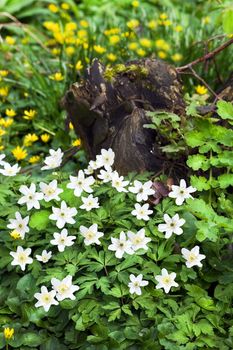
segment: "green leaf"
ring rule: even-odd
[[[36,347],[43,343],[45,339],[43,339],[43,338],[40,334],[31,332],[28,332],[22,335],[22,340],[23,344],[27,346]]]
[[[233,104],[230,102],[225,101],[223,100],[219,100],[217,104],[217,112],[219,116],[223,119],[228,119],[233,120]],[[232,11],[232,22],[233,20],[233,9]],[[233,25],[232,23],[232,27],[233,29]]]
[[[198,191],[209,190],[211,187],[209,182],[205,177],[201,176],[191,176],[191,180],[190,181],[191,185],[197,189]]]
[[[120,318],[121,314],[121,309],[119,309],[121,308],[117,309],[112,312],[111,313],[108,319],[109,322],[113,321]]]
[[[197,155],[193,155],[188,157],[187,164],[189,167],[196,171],[200,169],[204,170],[205,171],[209,169],[210,165],[210,161],[204,155],[198,154]]]
[[[218,180],[220,188],[224,189],[230,186],[233,186],[233,174],[223,174],[219,176],[218,176],[217,180]]]
[[[30,219],[29,226],[38,230],[44,230],[48,225],[50,221],[49,217],[51,213],[47,210],[41,210],[34,213],[33,213]]]
[[[219,230],[217,226],[214,222],[210,221],[206,222],[202,220],[203,221],[197,221],[196,223],[196,227],[198,228],[196,236],[197,240],[201,242],[205,240],[206,239],[208,239],[213,242],[216,242],[218,238]]]
[[[232,34],[233,32],[233,10],[232,8],[228,8],[228,9],[224,11],[222,18],[223,28],[226,34]]]

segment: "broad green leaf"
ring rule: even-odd
[[[219,100],[217,104],[217,112],[219,116],[223,119],[228,119],[233,120],[233,104],[230,102],[225,101],[223,100]],[[233,20],[233,9],[232,11],[232,22]],[[232,30],[233,28],[233,22],[232,24]]]
[[[195,171],[201,169],[205,171],[209,169],[210,165],[210,161],[204,155],[198,154],[197,155],[193,155],[189,156],[187,161],[187,165]]]
[[[49,217],[51,213],[47,210],[41,210],[33,213],[31,217],[29,222],[29,226],[38,230],[42,230],[46,229],[50,221]]]
[[[223,22],[223,28],[226,34],[232,34],[233,32],[233,9],[231,8],[229,8],[223,12],[222,20]]]

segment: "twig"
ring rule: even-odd
[[[216,100],[217,100],[221,99],[219,97],[208,84],[207,82],[206,84],[206,81],[198,75],[194,69],[190,66],[189,68],[193,75],[194,76],[199,80],[200,80],[205,87],[215,96]]]
[[[176,69],[178,73],[182,72],[199,63],[206,61],[210,59],[216,55],[220,52],[222,51],[233,43],[233,37],[226,42],[212,51],[205,55],[183,66],[179,67],[176,68]]]

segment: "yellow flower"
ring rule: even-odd
[[[52,54],[56,56],[60,54],[61,50],[58,48],[53,48],[51,51]]]
[[[93,47],[96,52],[100,54],[102,54],[107,50],[105,48],[99,45],[94,45]]]
[[[79,22],[81,27],[87,28],[89,25],[88,21],[84,20],[82,20]]]
[[[72,56],[75,52],[75,48],[73,46],[69,46],[65,48],[65,50],[68,56]]]
[[[169,17],[168,16],[166,13],[161,13],[163,14],[160,14],[159,18],[163,20],[165,20]]]
[[[6,118],[8,119],[1,118],[0,121],[0,125],[5,128],[7,128],[11,126],[14,121],[12,120],[14,119],[10,119]]]
[[[116,61],[117,57],[115,54],[111,53],[110,52],[107,56],[108,59],[113,62]]]
[[[54,32],[58,32],[60,31],[60,27],[58,23],[50,21],[45,21],[44,23],[43,21],[43,26],[50,31]]]
[[[66,23],[65,27],[65,31],[71,32],[69,31],[75,31],[77,28],[77,24],[74,22],[69,22],[67,23]]]
[[[146,51],[141,48],[140,47],[137,51],[137,53],[138,55],[143,57],[144,56],[146,55]]]
[[[183,31],[183,27],[180,25],[178,25],[174,27],[174,29],[176,32],[180,32]]]
[[[203,18],[202,21],[203,24],[209,24],[211,22],[211,18],[208,16],[207,16]]]
[[[0,150],[1,152],[4,148],[4,145],[0,145]]]
[[[16,148],[11,151],[11,152],[17,161],[25,159],[27,156],[27,151],[22,148],[23,147],[17,146]]]
[[[171,57],[174,62],[178,62],[178,61],[182,60],[183,56],[181,54],[177,53],[171,56]]]
[[[69,10],[70,9],[70,5],[66,3],[62,3],[61,6],[62,9],[65,10]]]
[[[0,96],[4,97],[8,96],[9,92],[9,88],[7,87],[4,87],[0,88]]]
[[[16,230],[12,230],[14,231],[10,232],[10,236],[14,239],[18,239],[22,237],[21,236],[20,233]]]
[[[152,20],[148,22],[147,26],[149,29],[153,29],[153,30],[157,28],[157,21],[153,20]]]
[[[132,30],[138,27],[140,23],[137,19],[133,19],[131,20],[126,23],[128,28],[130,28]]]
[[[168,56],[167,55],[164,51],[159,51],[158,53],[158,57],[162,59],[164,59]]]
[[[114,45],[120,42],[120,37],[117,35],[113,35],[109,37],[109,40],[110,44]]]
[[[129,43],[128,46],[129,49],[134,51],[135,50],[138,48],[138,44],[135,42],[131,42],[133,43]]]
[[[120,29],[118,28],[110,28],[112,29],[105,30],[104,33],[106,35],[112,35],[119,34],[120,33]]]
[[[165,51],[168,51],[170,48],[169,44],[164,41],[166,40],[160,39],[159,39],[155,41],[155,44],[158,49],[161,49]]]
[[[86,49],[88,49],[89,45],[87,42],[84,42],[83,44],[83,48]]]
[[[132,6],[136,8],[139,7],[139,1],[136,0],[132,2]]]
[[[27,147],[32,145],[32,144],[38,140],[38,136],[34,133],[35,134],[29,134],[31,133],[27,134],[24,138],[23,144]]]
[[[14,45],[16,41],[15,38],[14,38],[10,36],[6,36],[5,40],[8,45]]]
[[[199,85],[195,87],[195,89],[197,93],[197,94],[202,95],[209,93],[208,92],[207,88],[201,85]]]
[[[64,35],[60,32],[54,32],[53,35],[57,43],[58,42],[60,44],[64,44],[64,39],[65,41]]]
[[[36,155],[29,158],[29,163],[34,164],[39,162],[40,160],[40,156]]]
[[[139,41],[142,46],[148,48],[152,47],[151,46],[151,40],[150,40],[146,38],[141,38]]]
[[[16,116],[16,113],[14,109],[6,109],[5,114],[7,115],[5,116],[12,117]]]
[[[56,13],[60,10],[59,9],[55,4],[51,3],[52,4],[49,4],[48,8],[51,12]]]
[[[87,37],[87,33],[88,34],[86,30],[82,29],[80,30],[78,30],[77,34],[79,39],[85,39]]]
[[[56,81],[60,81],[64,80],[64,77],[61,72],[58,72],[54,73],[55,74],[49,76],[49,78]]]
[[[40,137],[42,141],[42,142],[46,143],[50,140],[51,136],[49,134],[45,133],[40,136]]]
[[[2,77],[6,77],[9,73],[9,71],[7,70],[0,70],[0,76]]]
[[[79,70],[83,69],[83,66],[81,60],[78,60],[75,66],[76,71],[77,70]]]
[[[31,109],[29,110],[24,110],[24,113],[23,118],[27,120],[31,120],[35,117],[36,113],[36,111]]]
[[[74,128],[72,123],[70,121],[69,126],[70,130],[73,130]]]
[[[0,128],[0,137],[6,134],[6,131]]]
[[[80,139],[76,139],[76,140],[72,142],[72,146],[77,147],[81,145],[81,140]]]
[[[10,328],[8,327],[3,329],[5,330],[3,331],[5,339],[8,340],[12,338],[14,334],[14,328]]]

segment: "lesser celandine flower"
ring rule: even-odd
[[[14,334],[14,328],[12,328],[6,327],[5,329],[4,327],[3,335],[4,333],[4,338],[7,340],[11,340],[9,339],[13,338]]]
[[[46,143],[50,140],[51,136],[49,134],[45,133],[40,136],[40,137],[42,141],[42,142]]]
[[[36,111],[31,109],[29,110],[24,110],[24,113],[23,118],[27,120],[31,120],[35,117],[36,113]]]
[[[11,151],[14,157],[17,161],[25,159],[27,156],[27,151],[21,147],[19,146],[18,146]]]
[[[34,164],[39,162],[41,158],[40,157],[39,155],[36,155],[29,158],[29,163]]]
[[[72,146],[77,147],[79,147],[81,144],[81,140],[79,139],[77,139],[72,142]]]
[[[14,109],[6,109],[5,114],[7,115],[5,116],[12,117],[16,116],[16,113]]]
[[[28,147],[32,145],[32,144],[38,140],[38,136],[34,133],[33,134],[29,133],[30,134],[25,135],[24,140],[23,142],[24,146]]]
[[[100,54],[104,54],[102,53],[106,52],[106,49],[103,47],[99,45],[94,45],[93,47],[94,51]]]
[[[60,10],[59,9],[55,4],[52,3],[48,5],[48,8],[51,12],[56,13]]]
[[[75,65],[75,69],[78,71],[83,69],[83,65],[81,60],[78,60]]]
[[[14,45],[16,41],[15,38],[14,38],[11,36],[6,36],[5,40],[8,45]]]
[[[0,90],[0,96],[5,97],[7,97],[9,93],[9,88],[7,87],[1,87]]]
[[[137,19],[133,19],[131,20],[126,23],[128,28],[132,29],[130,30],[137,28],[140,24],[140,23]]]
[[[21,236],[19,232],[15,230],[14,229],[11,233],[10,231],[10,236],[14,239],[16,240],[21,238]]]
[[[9,73],[9,71],[7,70],[0,70],[0,76],[2,77],[6,77]]]
[[[195,88],[195,89],[197,93],[197,94],[202,95],[209,93],[208,92],[207,88],[205,86],[199,85],[196,87]]]
[[[55,74],[49,76],[49,78],[56,81],[60,81],[64,80],[64,77],[61,72],[58,72],[54,73]]]

